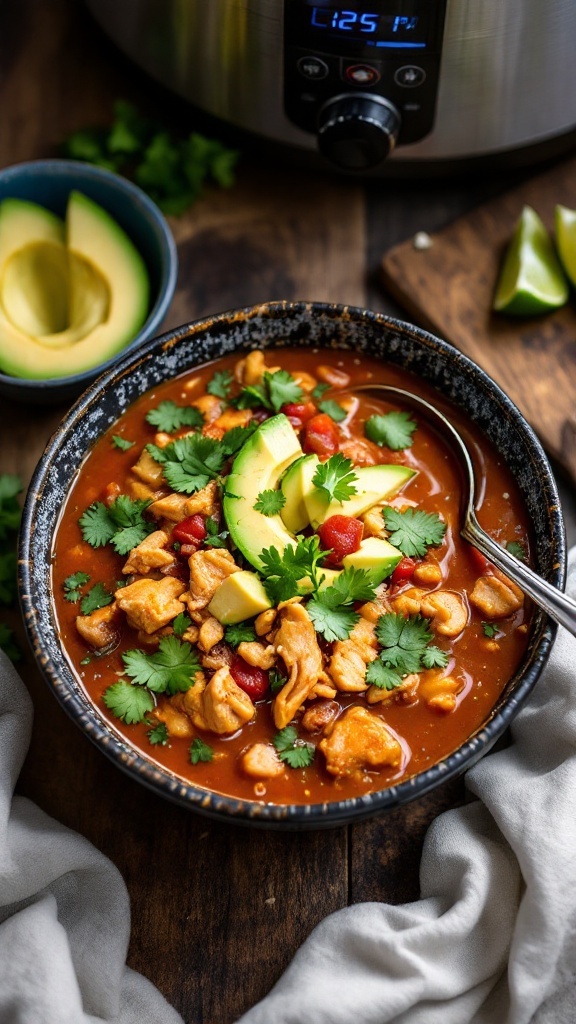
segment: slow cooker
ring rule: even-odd
[[[332,0],[121,0],[86,0],[94,16],[111,37],[134,61],[165,85],[207,113],[244,130],[304,152],[319,152],[323,160],[344,171],[383,174],[499,156],[520,163],[569,148],[576,143],[576,90],[573,79],[573,53],[576,40],[576,0],[345,0],[341,7]]]

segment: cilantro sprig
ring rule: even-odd
[[[87,594],[82,599],[80,605],[81,611],[83,615],[88,615],[101,608],[110,605],[114,599],[113,594],[109,592],[103,583],[99,582],[89,590]]]
[[[365,423],[365,436],[380,446],[384,446],[394,450],[403,450],[411,446],[413,442],[412,435],[417,428],[417,423],[411,418],[409,413],[397,411],[381,415],[373,415]]]
[[[222,442],[195,432],[174,441],[162,448],[150,443],[145,447],[154,460],[162,465],[165,479],[172,489],[180,493],[191,494],[203,489],[211,480],[219,478],[229,454]]]
[[[422,557],[426,555],[428,547],[440,545],[446,532],[446,525],[441,519],[438,513],[428,513],[420,509],[408,508],[402,511],[391,507],[385,507],[382,512],[386,527],[390,534],[389,541],[402,551],[404,555],[411,557],[416,556]]]
[[[155,525],[144,518],[144,512],[151,502],[147,500],[134,500],[125,495],[121,495],[109,505],[99,502],[92,504],[79,519],[79,523],[83,538],[91,547],[98,548],[110,543],[118,554],[125,555],[134,547],[143,541],[147,535],[155,529]]]
[[[251,623],[245,621],[239,623],[227,626],[225,630],[224,638],[227,643],[234,647],[238,647],[240,643],[247,642],[253,642],[257,639],[254,627]]]
[[[103,695],[103,702],[112,713],[127,724],[136,724],[143,721],[154,708],[154,699],[151,693],[147,690],[121,679],[107,688]]]
[[[214,756],[214,752],[213,748],[204,742],[200,737],[196,737],[193,741],[189,749],[189,757],[192,764],[195,765],[201,762],[208,763],[212,761]]]
[[[112,435],[112,442],[113,446],[123,451],[127,451],[134,446],[135,442],[122,437],[121,435],[116,435]]]
[[[225,400],[227,399],[234,380],[233,374],[228,370],[216,371],[206,387],[207,393]]]
[[[267,410],[279,413],[283,405],[291,403],[297,403],[302,399],[304,392],[295,379],[285,370],[279,370],[272,373],[266,371],[263,375],[261,384],[245,386],[233,403],[238,409],[253,408],[263,408]]]
[[[122,657],[126,674],[139,686],[143,686],[156,693],[166,693],[173,695],[179,692],[185,692],[193,685],[196,673],[200,671],[201,665],[199,656],[189,643],[180,640],[174,634],[160,638],[158,651],[149,654],[137,648],[124,653]]]
[[[289,725],[275,734],[272,741],[280,759],[294,769],[309,767],[313,762],[315,754],[315,746],[299,738],[295,727]]]
[[[84,571],[79,571],[67,577],[63,582],[64,599],[73,603],[79,601],[82,595],[82,589],[90,580],[90,575]]]
[[[312,483],[326,495],[329,501],[333,500],[343,503],[357,493],[356,484],[358,477],[353,468],[353,461],[339,452],[329,457],[325,462],[319,464],[312,479]]]
[[[259,493],[256,501],[253,506],[254,510],[259,512],[268,517],[278,514],[284,506],[286,501],[285,496],[281,490],[268,489]]]
[[[181,406],[170,400],[164,400],[156,407],[150,410],[145,417],[147,422],[155,427],[160,431],[167,433],[172,433],[184,426],[195,428],[203,426],[204,420],[200,410],[193,406]]]
[[[331,417],[337,423],[342,421],[346,418],[347,412],[339,403],[332,399],[330,399],[319,402],[319,409]]]
[[[443,668],[448,664],[448,654],[430,643],[433,637],[430,627],[430,620],[419,615],[404,616],[399,613],[390,612],[380,617],[376,625],[376,636],[382,648],[378,658],[367,666],[366,682],[389,691],[399,686],[407,675],[434,667]]]
[[[376,587],[369,571],[348,566],[340,574],[332,585],[317,591],[307,605],[307,610],[316,630],[328,641],[342,640],[347,639],[355,625],[360,620],[360,615],[354,611],[353,604],[357,601],[369,601],[374,599]]]
[[[274,605],[298,595],[302,596],[310,591],[310,583],[302,585],[300,581],[309,580],[313,590],[317,590],[325,576],[319,564],[329,552],[321,548],[318,535],[305,538],[299,537],[295,546],[289,545],[281,552],[273,546],[260,552],[261,573],[264,578],[264,585],[268,596]]]

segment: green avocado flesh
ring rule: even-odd
[[[238,453],[227,481],[223,502],[223,510],[232,540],[250,564],[259,571],[262,567],[261,551],[272,546],[282,553],[287,545],[296,545],[295,534],[309,524],[308,512],[304,511],[303,491],[318,466],[318,458],[314,455],[304,456],[293,428],[285,415],[279,414],[262,423]],[[360,514],[377,502],[398,492],[402,486],[415,476],[415,471],[400,465],[358,467],[358,494],[344,504],[336,503],[338,513],[349,515]],[[343,565],[369,569],[377,583],[389,575],[401,559],[402,553],[386,541],[375,538],[368,538],[361,542],[359,551],[344,558]],[[286,502],[281,514],[266,516],[253,508],[261,491],[278,488],[280,483]],[[327,577],[325,585],[332,583],[338,574],[338,570],[325,570]],[[336,513],[330,511],[334,503],[325,502],[326,516]]]
[[[0,203],[0,370],[22,378],[43,379],[68,376],[91,368],[105,361],[128,344],[137,334],[147,316],[149,300],[149,279],[143,260],[128,237],[108,213],[81,193],[71,192],[65,222],[37,204],[15,199],[7,199]]]

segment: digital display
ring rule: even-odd
[[[368,4],[360,4],[355,0],[342,7],[311,0],[305,0],[304,6],[300,8],[303,16],[305,10],[305,22],[302,26],[303,31],[321,45],[322,40],[338,40],[345,45],[347,41],[357,46],[378,50],[426,50],[434,34],[434,4],[429,0],[374,0]]]

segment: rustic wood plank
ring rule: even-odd
[[[432,235],[432,247],[422,250],[415,249],[410,238],[383,255],[382,266],[383,280],[392,294],[416,321],[444,337],[470,356],[490,374],[512,398],[538,433],[547,449],[569,473],[574,471],[572,438],[576,423],[574,416],[576,401],[576,313],[573,300],[561,310],[538,318],[511,318],[491,313],[491,302],[503,252],[524,203],[533,206],[552,230],[555,203],[576,207],[576,159],[571,158],[523,182],[515,188],[477,208]]]

